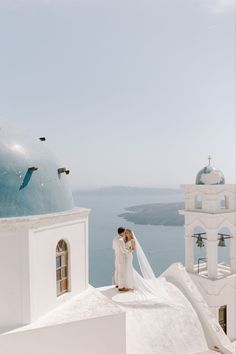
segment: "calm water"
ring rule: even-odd
[[[131,195],[127,196],[121,195],[104,196],[87,194],[75,194],[75,202],[77,206],[90,208],[91,212],[89,222],[89,271],[90,283],[96,287],[112,284],[112,274],[114,270],[114,256],[112,248],[112,240],[118,227],[122,226],[133,229],[156,275],[160,275],[171,263],[179,261],[184,263],[184,226],[159,226],[137,225],[129,222],[117,216],[124,212],[125,207],[143,204],[154,203],[161,203],[178,202],[183,200],[183,195],[179,194],[155,196],[147,195]],[[218,253],[219,261],[227,261],[229,258],[229,243],[227,242],[227,247],[218,247]],[[195,264],[199,257],[205,257],[206,246],[200,249],[195,245]]]
[[[159,226],[137,225],[128,222],[117,215],[123,212],[125,207],[149,203],[165,203],[182,201],[182,195],[180,194],[153,196],[148,195],[122,196],[115,195],[111,196],[105,196],[78,194],[75,197],[75,202],[77,206],[91,208],[89,224],[89,253],[90,269],[89,273],[90,279],[90,283],[95,286],[101,286],[111,284],[114,267],[114,263],[112,245],[112,240],[118,227],[122,226],[133,229],[143,248],[154,270],[157,275],[164,271],[171,263],[178,261],[184,262],[184,228],[173,226]]]

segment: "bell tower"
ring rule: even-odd
[[[225,184],[225,179],[223,173],[211,165],[211,157],[209,157],[208,165],[201,169],[197,175],[195,184],[181,186],[185,196],[185,209],[180,211],[180,214],[185,216],[185,265],[186,269],[198,287],[205,299],[231,340],[236,340],[236,320],[235,316],[236,310],[236,185],[232,184]],[[201,249],[201,256],[199,256],[199,249]]]

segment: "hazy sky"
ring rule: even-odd
[[[30,129],[35,136],[47,136],[47,142],[65,166],[72,170],[69,178],[73,186],[133,185],[144,186],[177,185],[183,183],[194,183],[196,173],[207,163],[208,153],[212,155],[214,164],[224,172],[227,182],[235,183],[235,0],[229,0],[41,0],[0,0],[0,115]]]

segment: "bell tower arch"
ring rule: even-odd
[[[210,156],[208,165],[199,171],[196,178],[195,184],[183,185],[181,186],[184,192],[185,200],[185,209],[178,212],[185,217],[185,267],[216,316],[220,317],[219,309],[227,308],[227,333],[231,339],[236,339],[236,318],[232,314],[236,314],[236,205],[236,184],[225,184],[225,179],[223,173],[218,169],[212,166]],[[203,256],[196,258],[196,247],[203,250]]]

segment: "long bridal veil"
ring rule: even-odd
[[[147,302],[151,303],[156,302],[160,303],[161,302],[169,303],[172,302],[164,286],[165,278],[158,279],[154,273],[150,264],[144,252],[133,231],[132,232],[136,245],[136,249],[135,247],[138,262],[141,274],[137,273],[139,272],[133,268],[134,286],[134,290],[114,298],[115,301],[124,302],[133,302],[137,301],[138,303],[143,302]]]
[[[160,301],[161,300],[165,300],[169,299],[170,300],[167,292],[162,285],[162,283],[166,279],[157,279],[156,275],[155,275],[151,266],[142,248],[133,231],[132,230],[133,237],[135,241],[136,245],[136,253],[139,266],[141,272],[141,276],[135,269],[133,269],[134,273],[135,297],[139,300],[156,300]]]

